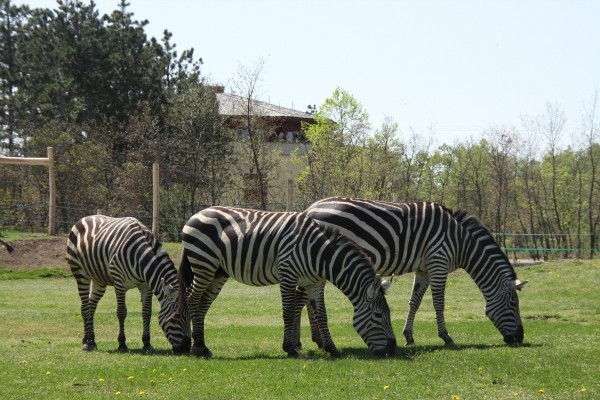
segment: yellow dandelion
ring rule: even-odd
[[[151,371],[154,373],[158,372],[157,371],[157,369],[155,368]]]
[[[519,395],[519,393],[518,392],[514,392],[513,395],[514,397],[518,397]]]
[[[171,377],[168,378],[169,382],[174,382],[174,379]]]
[[[117,391],[116,390],[115,395],[117,395],[117,396],[122,394],[122,392],[121,391]]]
[[[444,308],[444,310],[449,310],[450,309],[450,305],[445,305]]]
[[[149,380],[150,385],[151,384],[154,384],[156,382],[153,380]]]
[[[103,382],[106,380],[103,378],[99,378],[98,380],[99,382]]]
[[[128,381],[133,381],[134,380],[134,376],[128,376]]]
[[[145,392],[144,391],[140,391],[139,394],[139,396],[144,396],[145,394]]]
[[[187,368],[183,368],[182,371],[182,372],[186,372],[189,370]]]
[[[383,390],[388,390],[389,389],[389,385],[384,385],[383,388]]]
[[[583,393],[587,392],[587,388],[583,387],[581,390],[582,394]]]
[[[307,367],[307,365],[305,364],[301,367],[304,369],[308,368]]]
[[[460,400],[460,397],[456,395],[453,395],[452,398],[452,400]]]
[[[46,374],[46,375],[50,375],[53,373],[51,371],[47,371]]]
[[[483,367],[479,367],[478,370],[480,372],[482,372],[484,368]]]
[[[20,361],[20,364],[23,365],[27,365],[28,363],[28,361],[27,360],[24,360]]]
[[[538,393],[542,394],[545,393],[545,390],[542,388],[538,390]]]

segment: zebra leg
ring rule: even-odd
[[[307,311],[311,333],[311,338],[314,343],[316,343],[319,349],[323,348],[323,341],[316,318],[315,314],[315,310],[313,306],[310,302],[307,302]]]
[[[324,298],[324,284],[314,287],[308,288],[308,294],[310,305],[314,312],[314,318],[319,331],[319,335],[322,340],[322,345],[323,349],[334,357],[339,357],[341,354],[337,349],[332,339],[328,326],[328,322]]]
[[[411,296],[409,302],[409,311],[403,330],[403,335],[405,336],[406,340],[405,346],[409,346],[414,344],[413,331],[413,326],[416,313],[421,303],[423,297],[429,285],[429,279],[426,272],[416,271],[414,278]]]
[[[143,348],[143,352],[148,353],[152,353],[154,350],[151,344],[151,339],[150,326],[152,310],[152,298],[153,294],[149,287],[145,285],[145,287],[138,289],[140,290],[142,306],[143,331],[142,336]]]
[[[296,291],[295,307],[294,322],[293,324],[294,328],[293,332],[297,350],[302,350],[302,345],[300,339],[300,332],[302,312],[304,306],[306,306],[311,332],[311,340],[317,344],[318,348],[322,348],[323,344],[317,323],[315,317],[313,308],[308,300],[308,296],[304,288],[298,287]]]
[[[103,296],[106,290],[106,286],[99,285],[93,281],[91,291],[89,295],[88,312],[88,318],[87,322],[88,324],[86,336],[88,339],[86,342],[84,339],[84,350],[95,350],[97,347],[95,341],[94,326],[94,318],[95,312],[97,308],[98,303]],[[90,349],[86,349],[86,344],[89,344]]]
[[[119,331],[118,340],[119,344],[118,351],[124,353],[129,351],[129,350],[126,344],[125,327],[125,320],[127,315],[126,300],[126,289],[122,286],[115,282],[115,291],[117,302],[117,316],[119,323]]]
[[[194,310],[190,309],[193,320],[193,332],[192,336],[194,341],[191,351],[193,355],[204,357],[212,357],[212,353],[205,344],[204,331],[204,323],[206,315],[210,307],[220,292],[222,288],[228,279],[228,276],[223,273],[218,272],[214,278],[206,288],[200,297],[200,301],[196,302],[197,306]]]
[[[305,305],[308,305],[308,298],[306,292],[303,288],[297,287],[295,294],[294,311],[294,315],[293,328],[294,326],[293,334],[295,346],[298,351],[302,349],[300,334],[301,323],[302,311]]]
[[[97,349],[97,346],[95,342],[94,323],[94,315],[99,301],[105,292],[106,288],[105,286],[100,286],[96,284],[92,285],[91,281],[81,275],[75,275],[78,288],[78,292],[81,300],[81,313],[84,325],[84,334],[82,342],[83,346],[82,351],[92,351]]]
[[[436,314],[436,318],[438,326],[438,336],[444,340],[446,346],[450,346],[452,347],[456,346],[453,340],[449,335],[445,323],[444,313],[445,299],[445,289],[447,277],[447,270],[446,272],[431,274],[431,289],[433,300],[433,304]]]
[[[287,352],[289,357],[298,357],[298,353],[296,347],[297,344],[296,339],[297,334],[296,333],[300,325],[295,325],[295,306],[297,283],[296,279],[291,279],[289,276],[284,279],[283,275],[280,284],[280,289],[282,301],[284,328],[283,350]]]

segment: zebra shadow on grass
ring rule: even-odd
[[[418,345],[397,347],[395,354],[390,356],[383,357],[375,356],[366,349],[360,348],[347,348],[341,349],[341,358],[380,359],[397,359],[411,361],[424,354],[441,351],[447,351],[449,352],[467,350],[479,350],[483,351],[511,347],[516,349],[523,348],[543,347],[539,344],[525,343],[513,346],[500,343],[496,344],[488,344],[476,343],[474,344],[464,344],[452,346],[447,346],[442,344],[438,345]],[[314,352],[318,355],[318,350]]]
[[[495,344],[489,344],[476,343],[472,344],[464,344],[452,346],[438,345],[418,345],[397,347],[395,354],[383,357],[374,355],[366,348],[353,347],[343,348],[339,349],[341,353],[340,357],[333,357],[324,351],[317,349],[312,349],[302,350],[299,354],[298,360],[329,360],[333,361],[347,359],[381,360],[386,359],[395,359],[411,361],[424,354],[441,351],[446,351],[479,350],[483,351],[511,347],[516,349],[523,348],[528,348],[543,347],[543,344],[525,343],[513,346],[509,346],[501,343]],[[277,354],[262,352],[258,352],[253,354],[247,354],[238,356],[224,355],[214,355],[206,359],[237,361],[294,359],[288,357],[285,353]],[[202,359],[189,353],[181,354],[176,354],[170,349],[155,349],[151,352],[147,352],[140,348],[132,348],[127,353],[123,353],[116,349],[112,349],[106,350],[107,353],[116,354],[130,354],[152,356],[167,356],[186,357]]]

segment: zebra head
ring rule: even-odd
[[[177,301],[179,294],[179,290],[172,285],[167,283],[162,278],[162,287],[166,297],[164,301],[161,305],[161,309],[159,313],[159,323],[171,345],[174,353],[186,353],[190,351],[191,347],[191,339],[190,316],[186,306],[180,313],[177,313],[178,305]]]
[[[380,356],[393,355],[396,348],[396,339],[392,328],[390,310],[385,296],[385,292],[391,284],[392,279],[382,282],[381,275],[375,275],[374,279],[365,291],[360,302],[355,306],[354,311],[353,326],[372,352],[376,355]]]
[[[485,310],[487,316],[494,324],[503,336],[504,340],[507,344],[519,344],[523,342],[524,336],[524,330],[520,316],[518,295],[516,290],[521,290],[528,281],[513,280],[507,280],[502,283],[494,295],[487,300]]]

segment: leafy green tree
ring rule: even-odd
[[[494,221],[491,227],[495,232],[505,232],[510,226],[508,219],[510,214],[509,209],[515,188],[516,170],[516,149],[519,144],[519,139],[515,132],[501,128],[495,128],[489,130],[486,134],[489,141],[489,154],[492,191],[490,194],[492,216]]]
[[[0,0],[0,146],[5,147],[10,155],[16,155],[17,149],[16,140],[18,136],[17,127],[17,120],[19,119],[16,93],[18,88],[22,85],[23,75],[18,65],[17,58],[17,40],[18,36],[23,34],[23,24],[25,20],[25,15],[28,9],[24,6],[18,7],[11,4],[10,0]]]
[[[372,137],[368,139],[365,149],[366,159],[371,161],[367,165],[366,181],[365,189],[361,195],[368,198],[391,201],[393,193],[396,189],[394,185],[396,181],[396,176],[398,172],[401,146],[398,136],[398,123],[394,121],[389,117],[386,117],[381,126]]]
[[[340,194],[357,196],[364,191],[363,184],[366,164],[371,161],[365,159],[363,150],[367,142],[369,127],[368,114],[357,100],[346,91],[340,88],[336,88],[331,97],[327,98],[315,115],[316,124],[303,124],[303,129],[309,141],[312,145],[306,157],[307,167],[301,174],[299,184],[300,188],[312,201],[334,194]]]
[[[586,182],[584,192],[582,195],[587,201],[582,204],[587,204],[587,216],[588,230],[590,238],[590,258],[594,257],[595,249],[598,245],[598,229],[600,226],[600,174],[598,170],[600,161],[600,122],[598,116],[598,108],[600,105],[598,102],[598,89],[596,91],[591,102],[586,108],[583,123],[583,136],[585,143],[583,153],[581,156],[582,162],[582,174],[585,178]]]
[[[175,96],[169,117],[169,125],[173,135],[163,149],[169,149],[171,163],[177,169],[172,174],[176,181],[186,186],[188,195],[190,212],[198,212],[199,204],[214,205],[218,204],[225,192],[231,188],[232,178],[233,137],[232,132],[223,125],[223,119],[219,112],[219,105],[213,88],[202,84],[198,84],[187,91]]]
[[[426,137],[412,129],[407,141],[403,143],[400,156],[400,167],[398,179],[396,184],[399,196],[402,201],[420,201],[428,198],[428,194],[432,192],[428,184],[431,176],[427,173],[431,166],[429,161],[430,153],[433,141],[431,136]]]

